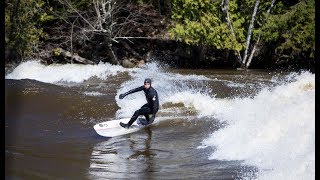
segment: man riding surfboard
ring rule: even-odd
[[[120,125],[125,128],[129,128],[138,117],[139,115],[143,115],[146,117],[146,121],[147,121],[145,125],[150,124],[154,121],[155,117],[155,115],[157,112],[159,108],[159,103],[157,91],[151,86],[151,79],[148,78],[144,80],[144,85],[137,88],[131,90],[123,94],[120,94],[119,97],[121,99],[130,94],[140,91],[144,91],[146,97],[147,103],[140,108],[141,109],[136,110],[131,118],[127,124],[120,122]]]

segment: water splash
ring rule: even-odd
[[[10,74],[6,75],[5,79],[32,79],[48,83],[69,82],[80,83],[92,77],[96,77],[104,80],[110,76],[114,76],[121,72],[125,72],[129,70],[117,65],[112,65],[108,63],[101,63],[94,65],[70,64],[58,64],[44,65],[40,63],[40,60],[33,60],[24,62],[17,66]]]
[[[160,105],[170,102],[175,102],[173,99],[181,93],[194,94],[201,94],[204,96],[209,96],[209,93],[211,93],[211,89],[207,88],[205,82],[211,79],[201,75],[183,75],[175,73],[168,73],[166,67],[160,66],[157,62],[153,62],[148,64],[140,69],[136,69],[130,72],[132,79],[123,83],[117,93],[116,98],[117,103],[120,108],[117,112],[117,118],[131,117],[131,116],[135,110],[139,109],[142,105],[146,103],[145,97],[143,92],[137,93],[132,94],[126,97],[125,96],[125,100],[120,100],[119,95],[137,87],[142,86],[145,78],[152,78],[152,86],[158,91],[159,97],[159,101]],[[192,81],[192,83],[188,82]]]
[[[273,89],[265,88],[253,98],[234,99],[229,105],[228,109],[217,109],[216,114],[219,119],[228,122],[228,126],[219,130],[203,141],[203,147],[212,146],[216,149],[209,158],[211,159],[230,160],[245,160],[245,163],[259,167],[260,172],[257,179],[314,179],[315,173],[315,93],[315,75],[308,72],[299,74],[293,73],[286,78],[288,82],[277,86]]]

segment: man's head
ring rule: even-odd
[[[145,89],[149,89],[151,85],[151,79],[147,78],[144,80],[144,85]]]

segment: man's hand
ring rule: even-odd
[[[119,99],[123,99],[125,96],[125,94],[120,94],[119,97]]]

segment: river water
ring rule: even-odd
[[[269,179],[315,179],[315,74],[308,72],[271,72],[264,70],[239,71],[235,70],[207,70],[173,69],[155,62],[139,68],[128,69],[106,63],[95,65],[82,65],[72,64],[47,66],[40,64],[38,60],[32,60],[22,63],[6,76],[5,89],[5,179],[12,179]],[[131,116],[135,110],[146,102],[143,92],[134,93],[120,100],[118,95],[141,85],[147,76],[153,80],[152,86],[158,91],[160,106],[155,122],[150,126],[134,133],[112,138],[107,138],[97,135],[93,128],[96,123]]]

